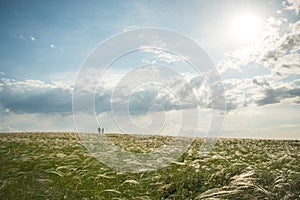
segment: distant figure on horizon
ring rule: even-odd
[[[102,134],[104,134],[104,128],[101,129]]]
[[[97,129],[99,134],[100,134],[102,129],[100,128],[102,127],[98,127],[98,129]]]

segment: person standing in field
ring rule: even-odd
[[[97,129],[99,134],[100,134],[102,129],[100,128],[102,127],[98,127],[98,129]]]

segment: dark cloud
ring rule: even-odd
[[[300,64],[283,64],[282,67],[285,68],[300,68]]]
[[[176,110],[196,108],[198,105],[202,108],[211,108],[226,111],[234,110],[252,103],[256,103],[256,105],[261,106],[278,103],[286,99],[292,98],[297,104],[300,100],[295,97],[300,97],[300,88],[284,87],[272,88],[269,82],[263,78],[259,77],[252,79],[252,83],[257,85],[262,86],[263,92],[261,96],[259,89],[251,90],[249,94],[245,92],[251,85],[251,78],[248,81],[235,79],[225,81],[225,90],[223,85],[224,81],[219,81],[214,77],[203,79],[203,77],[194,77],[188,81],[175,79],[163,87],[150,85],[146,86],[134,91],[129,91],[124,86],[118,91],[114,91],[114,88],[99,88],[94,95],[93,90],[87,90],[81,93],[77,93],[76,101],[81,103],[78,106],[80,111],[90,114],[108,112],[114,109],[121,113],[137,115],[148,114],[149,111],[153,112]],[[68,114],[72,113],[72,86],[55,83],[46,83],[38,80],[20,81],[5,79],[0,79],[0,106],[3,111],[8,111],[16,113],[53,113]],[[160,105],[157,110],[151,110],[154,105]],[[204,87],[204,79],[209,86]],[[226,90],[226,98],[223,92]],[[197,103],[196,97],[200,101]],[[93,99],[89,98],[92,94]],[[112,96],[113,92],[117,93]],[[170,88],[170,90],[164,88]]]
[[[143,87],[133,92],[129,91],[122,87],[122,90],[116,92],[111,88],[99,88],[94,95],[91,89],[77,95],[77,101],[80,102],[80,110],[90,114],[108,112],[114,109],[121,113],[137,115],[141,115],[148,114],[149,111],[153,112],[176,110],[196,108],[198,106],[226,111],[235,110],[247,103],[255,102],[259,106],[278,103],[286,99],[291,98],[300,97],[300,89],[283,87],[275,88],[271,88],[270,84],[263,78],[257,77],[251,80],[255,85],[263,86],[263,97],[259,99],[251,97],[256,94],[246,95],[244,91],[248,86],[243,80],[227,80],[226,85],[226,99],[224,95],[223,81],[210,80],[209,90],[209,94],[205,93],[202,87],[203,77],[191,79],[190,83],[179,83],[179,81],[174,79],[176,83],[170,82],[169,84],[174,87],[172,92],[158,86],[149,85],[148,87]],[[63,115],[72,113],[72,86],[55,83],[46,83],[38,80],[20,81],[5,79],[0,79],[0,106],[3,111],[10,111],[18,114],[23,113],[59,113]],[[89,102],[87,97],[92,95],[96,98]],[[154,105],[160,105],[160,109],[152,110]],[[199,99],[205,103],[200,103],[196,101],[196,94]],[[295,103],[299,103],[299,99],[294,99]],[[117,93],[114,97],[113,92]]]
[[[191,87],[187,84],[180,83],[182,84],[177,87],[173,88],[169,91],[160,87],[150,86],[141,88],[141,90],[134,91],[130,91],[125,87],[121,87],[120,90],[115,91],[114,88],[98,88],[95,92],[92,90],[85,90],[77,93],[73,100],[75,101],[77,110],[90,114],[107,112],[116,109],[120,113],[127,113],[139,115],[147,114],[152,108],[153,105],[160,105],[165,111],[195,108],[197,105],[196,99],[190,96],[194,95]],[[68,114],[72,113],[72,95],[73,91],[72,86],[55,83],[47,83],[37,80],[18,81],[7,79],[0,79],[0,108],[4,111],[5,109],[18,114],[29,113],[53,113]],[[155,109],[152,111],[161,111],[161,109]]]
[[[206,79],[209,85],[205,87],[203,77],[195,77],[191,79],[179,78],[181,76],[170,76],[168,81],[165,81],[164,84],[141,83],[139,88],[129,87],[125,84],[115,87],[107,87],[103,85],[96,90],[94,89],[95,83],[90,83],[86,80],[84,89],[79,91],[75,92],[72,100],[73,86],[57,82],[47,83],[37,80],[18,81],[9,79],[0,79],[0,106],[2,110],[12,112],[19,114],[26,113],[49,113],[72,114],[72,103],[76,104],[75,111],[93,114],[97,114],[105,112],[114,111],[126,114],[142,115],[154,112],[188,109],[193,109],[199,106],[202,108],[209,108],[225,110],[225,106],[224,89],[221,82],[216,80],[218,79],[212,76]]]
[[[294,23],[291,23],[291,29],[287,32],[280,38],[273,38],[273,42],[274,44],[267,47],[265,55],[263,57],[262,61],[266,61],[271,63],[268,64],[272,64],[269,66],[272,66],[273,62],[276,61],[280,60],[281,67],[290,68],[291,66],[289,63],[291,62],[288,56],[286,55],[292,55],[295,53],[299,53],[300,45],[300,22],[299,20]],[[294,66],[299,66],[299,64],[295,64]],[[284,57],[288,58],[286,59],[282,58]]]
[[[264,79],[255,78],[252,80],[252,84],[253,83],[260,86],[270,86],[269,82],[268,81]]]
[[[261,106],[269,104],[273,104],[278,103],[285,99],[289,98],[300,97],[300,89],[298,88],[289,89],[284,87],[280,88],[272,89],[274,88],[269,88],[264,91],[264,97],[256,101],[257,106]],[[297,103],[298,101],[298,100],[294,102]]]
[[[61,87],[57,85],[53,85],[44,83],[45,82],[31,80],[27,81],[19,82],[6,79],[1,79],[2,85],[0,91],[0,104],[3,109],[8,109],[8,110],[18,114],[23,113],[72,113],[72,101],[71,90],[67,88]]]

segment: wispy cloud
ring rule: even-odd
[[[167,49],[166,45],[163,41],[159,40],[154,40],[148,45],[144,45],[139,48],[144,52],[146,52],[154,54],[156,59],[168,63],[168,64],[185,60],[180,56],[179,56],[174,53],[170,52],[165,49]]]
[[[64,50],[60,47],[58,47],[54,44],[50,44],[50,46],[49,47],[53,49]]]
[[[298,0],[287,0],[288,3],[286,3],[284,2],[285,9],[288,10],[293,10],[297,13],[295,14],[299,14],[300,8],[300,1]]]
[[[141,28],[143,27],[137,26],[129,26],[125,28],[124,27],[123,32],[125,32],[130,31],[136,29]]]
[[[30,37],[28,38],[34,42],[36,41],[36,38],[32,36],[28,36]]]
[[[24,40],[29,40],[33,42],[36,42],[36,37],[31,35],[27,36],[21,35],[20,34],[19,39]]]

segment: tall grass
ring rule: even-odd
[[[189,150],[169,166],[156,171],[137,173],[125,173],[111,169],[92,157],[80,142],[78,135],[73,133],[10,133],[0,135],[0,199],[300,199],[300,143],[296,141],[229,139],[223,139],[219,140],[210,154],[204,156],[199,153],[202,143],[202,139],[196,139],[192,144]],[[171,137],[154,136],[148,137],[110,134],[106,136],[116,145],[126,150],[140,153],[152,151],[169,142]]]

